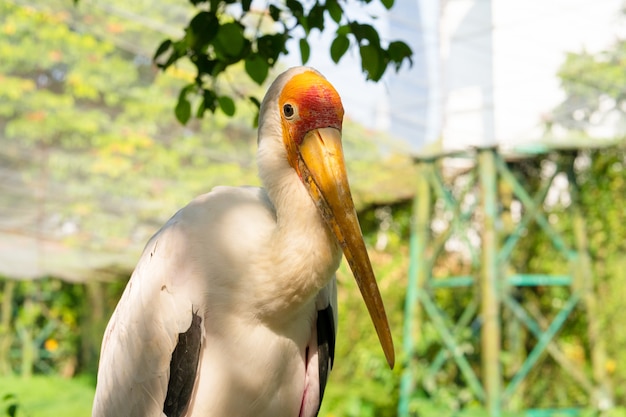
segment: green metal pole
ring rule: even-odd
[[[398,413],[399,417],[409,417],[410,398],[415,386],[414,365],[414,342],[419,326],[417,314],[418,302],[418,291],[425,281],[427,272],[426,249],[430,227],[430,209],[431,203],[430,188],[426,173],[428,167],[426,162],[419,162],[418,167],[418,180],[416,194],[413,202],[410,241],[410,259],[407,292],[406,296],[403,334],[404,368],[401,380]]]
[[[500,158],[496,160],[497,167],[502,179],[508,183],[513,187],[514,193],[526,209],[534,211],[534,218],[536,222],[548,236],[551,240],[555,248],[565,255],[570,260],[575,260],[578,254],[570,248],[565,242],[559,233],[552,227],[547,218],[539,209],[539,201],[535,202],[522,185],[507,167],[505,161]],[[525,218],[523,221],[527,221]]]
[[[480,279],[481,291],[481,307],[482,325],[481,342],[483,385],[485,389],[487,410],[490,417],[500,417],[501,371],[499,363],[501,346],[500,345],[501,335],[499,311],[500,304],[497,279],[498,275],[498,266],[497,257],[498,253],[497,242],[496,222],[498,217],[497,200],[497,172],[495,162],[497,156],[495,148],[487,148],[478,150],[478,165],[482,197],[483,226],[482,241],[482,267]]]
[[[551,341],[556,335],[576,305],[579,301],[580,297],[578,293],[574,293],[568,300],[556,316],[546,331],[542,333],[535,346],[521,368],[509,383],[503,395],[506,402],[510,398],[513,393],[535,365]]]
[[[478,301],[474,298],[471,303],[467,306],[459,320],[452,329],[452,335],[457,336],[461,330],[468,328],[472,319],[474,318],[478,307]],[[437,355],[428,368],[426,372],[426,378],[434,379],[436,372],[438,372],[444,364],[447,359],[451,356],[450,352],[444,348],[439,351]]]
[[[596,386],[596,391],[593,396],[594,406],[602,410],[610,408],[614,405],[613,393],[605,365],[607,360],[605,339],[602,333],[599,321],[597,294],[595,290],[594,277],[590,255],[586,224],[579,195],[580,191],[574,168],[575,155],[571,155],[567,168],[567,172],[572,200],[573,228],[578,259],[573,268],[575,287],[575,291],[582,291],[582,299],[587,315],[588,326],[587,331],[589,341],[594,382]]]
[[[433,324],[450,355],[451,355],[476,398],[480,401],[485,401],[486,397],[483,387],[474,372],[468,360],[460,347],[451,331],[447,326],[442,313],[426,292],[418,292],[418,297],[425,310],[428,314]]]

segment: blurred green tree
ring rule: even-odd
[[[621,39],[615,42],[610,48],[595,54],[584,51],[577,53],[568,53],[565,61],[557,73],[566,96],[562,104],[555,109],[551,123],[559,125],[571,131],[583,133],[601,125],[612,122],[610,118],[617,115],[622,118],[626,112],[626,92],[624,88],[626,84],[626,40]],[[624,129],[624,123],[620,126]]]
[[[41,9],[3,2],[0,6],[0,29],[6,37],[0,48],[0,131],[3,148],[0,154],[5,162],[4,166],[17,176],[11,192],[2,193],[3,209],[6,218],[19,211],[29,213],[37,203],[47,219],[41,231],[70,245],[90,247],[128,246],[128,233],[143,241],[153,232],[145,226],[161,222],[192,196],[206,191],[217,183],[256,182],[253,161],[255,135],[249,123],[254,114],[254,105],[243,103],[237,117],[229,117],[222,113],[184,128],[172,117],[168,97],[173,100],[181,87],[193,77],[182,69],[173,68],[160,77],[149,60],[119,47],[113,38],[97,35],[100,26],[116,33],[127,29],[121,22],[107,21],[106,11],[96,9],[74,15],[61,7],[54,9],[52,3]],[[98,22],[92,34],[75,30],[91,21]],[[251,83],[240,87],[250,93],[259,88]]]

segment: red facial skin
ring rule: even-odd
[[[327,80],[317,73],[312,71],[306,71],[293,77],[285,86],[279,100],[279,110],[281,115],[284,135],[283,139],[288,152],[288,156],[291,166],[297,170],[298,148],[306,134],[315,129],[330,127],[335,128],[341,131],[344,112],[339,94]],[[285,115],[285,105],[291,105],[293,109],[293,116]]]

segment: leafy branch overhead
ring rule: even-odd
[[[213,112],[218,108],[231,117],[236,110],[233,99],[219,88],[219,82],[229,67],[243,61],[246,73],[256,84],[262,84],[280,56],[287,53],[286,44],[289,39],[298,39],[302,63],[306,64],[310,56],[311,46],[308,39],[311,32],[328,30],[327,23],[333,23],[335,36],[330,48],[330,57],[337,64],[352,45],[359,50],[363,72],[369,80],[379,81],[391,64],[397,72],[405,60],[412,64],[410,47],[403,41],[382,42],[377,31],[372,25],[351,20],[344,9],[345,4],[339,0],[316,1],[310,7],[297,0],[269,1],[263,10],[254,7],[251,0],[189,0],[199,11],[189,22],[181,39],[176,40],[168,39],[162,42],[155,52],[154,61],[163,70],[182,60],[188,60],[195,68],[195,80],[181,90],[175,110],[176,116],[181,123],[186,123],[194,113],[191,99],[194,95],[200,99],[195,114],[199,119],[208,110]],[[387,10],[393,6],[393,0],[379,0]],[[255,97],[247,97],[258,106],[260,101]],[[362,5],[369,4],[373,0],[358,0]]]

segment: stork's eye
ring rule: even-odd
[[[283,111],[284,115],[287,119],[291,119],[294,116],[295,112],[293,105],[289,104],[285,104],[283,107]]]

